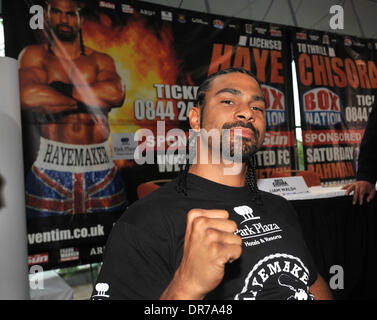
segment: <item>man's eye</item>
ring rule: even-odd
[[[263,112],[264,110],[264,109],[258,106],[251,106],[251,110],[256,111],[258,111]]]
[[[220,102],[227,104],[233,104],[233,101],[229,100],[223,100]]]

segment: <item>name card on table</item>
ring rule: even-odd
[[[282,196],[296,194],[304,193],[308,193],[309,191],[308,187],[305,181],[302,176],[294,176],[290,177],[282,177],[276,178],[258,179],[258,188],[261,190]]]

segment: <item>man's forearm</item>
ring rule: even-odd
[[[316,300],[333,300],[333,297],[331,292],[327,284],[323,278],[318,274],[317,280],[314,283],[310,288],[310,291],[314,296]]]
[[[177,273],[174,278],[167,288],[165,290],[162,295],[161,294],[160,300],[201,300],[205,297],[203,296],[193,294],[193,290],[191,290],[184,284],[175,278],[177,278]]]
[[[73,92],[73,98],[79,101],[84,104],[89,105],[93,107],[105,108],[114,107],[119,107],[123,104],[124,98],[124,93],[122,89],[118,84],[113,81],[99,81],[89,85],[79,85],[74,87]]]
[[[64,111],[70,109],[76,105],[76,101],[73,99],[62,94],[58,92],[48,85],[38,84],[35,84],[21,87],[20,91],[21,99],[21,106],[23,110],[35,110],[41,112],[51,113]]]

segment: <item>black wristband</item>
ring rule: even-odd
[[[64,95],[72,98],[73,91],[74,87],[73,84],[64,83],[60,81],[56,81],[49,84],[49,86],[50,86],[57,91],[63,94]]]

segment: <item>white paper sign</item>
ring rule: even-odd
[[[291,177],[281,177],[277,178],[259,179],[258,182],[258,189],[275,194],[281,195],[282,196],[294,194],[307,193],[310,191],[305,181],[302,176],[295,176]]]
[[[134,159],[134,153],[138,145],[138,142],[134,140],[134,133],[115,133],[113,134],[112,135],[112,158],[115,160],[122,160],[126,159],[130,160]]]

